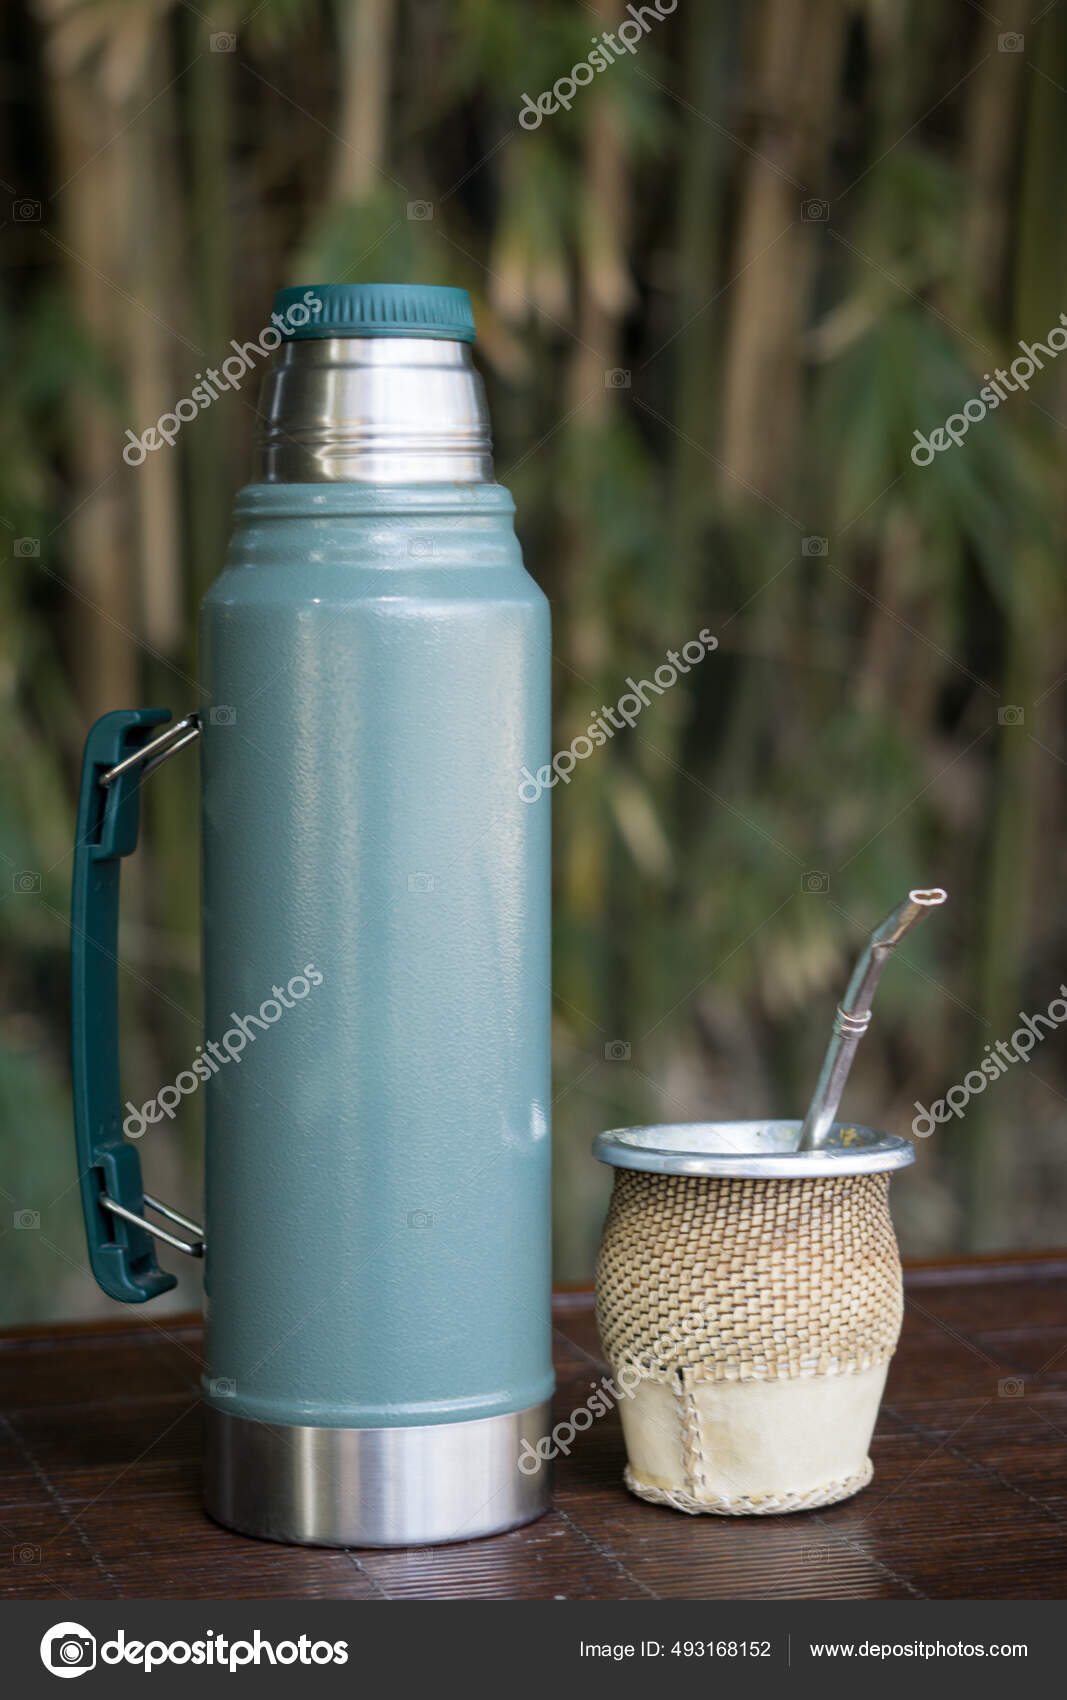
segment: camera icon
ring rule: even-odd
[[[998,51],[1002,53],[1019,53],[1024,50],[1025,38],[1023,34],[1015,32],[1009,32],[998,35]]]
[[[423,872],[415,872],[409,874],[407,878],[407,888],[409,893],[420,894],[427,894],[435,892],[438,884],[436,876]]]
[[[809,199],[802,202],[801,207],[801,217],[804,222],[825,222],[829,219],[830,203],[825,199]]]
[[[802,876],[801,885],[802,892],[806,894],[827,894],[830,882],[828,874],[822,871],[812,870],[807,872]]]
[[[436,1222],[436,1214],[419,1208],[407,1213],[407,1226],[414,1229],[430,1229],[434,1227]]]
[[[41,892],[42,886],[42,879],[40,874],[31,870],[22,870],[15,873],[12,877],[12,891],[17,894],[36,894]]]
[[[234,32],[218,32],[210,35],[209,40],[210,51],[214,53],[233,53],[236,49],[237,38]]]
[[[40,542],[38,538],[17,538],[13,545],[13,556],[24,558],[40,558]]]
[[[408,545],[408,554],[415,558],[429,558],[435,554],[433,539],[419,537],[410,539]]]
[[[631,371],[626,369],[606,369],[604,375],[605,389],[629,389],[631,385]]]
[[[1018,705],[1005,705],[998,709],[998,721],[1001,725],[1012,726],[1025,724],[1024,708]]]
[[[12,202],[12,216],[15,222],[39,222],[42,216],[42,203],[36,200],[28,199],[22,199]]]
[[[801,548],[803,557],[825,557],[828,553],[828,539],[820,536],[809,536],[802,539]]]
[[[40,1226],[40,1213],[34,1210],[24,1209],[15,1212],[13,1218],[14,1227],[18,1230],[38,1230]]]
[[[434,213],[433,203],[425,200],[415,200],[407,203],[407,211],[406,216],[409,221],[429,221],[433,219]]]
[[[237,711],[234,706],[221,704],[212,707],[209,712],[209,722],[215,726],[231,726],[237,723]]]
[[[40,1646],[41,1661],[55,1675],[65,1678],[77,1677],[96,1666],[96,1639],[84,1626],[74,1623],[62,1623],[52,1627],[43,1637]]]
[[[815,1546],[803,1549],[803,1557],[806,1562],[814,1564],[824,1563],[828,1561],[830,1554],[829,1547]]]
[[[214,1397],[233,1397],[236,1393],[236,1382],[233,1378],[217,1377],[209,1381],[209,1390]]]
[[[1004,1398],[1022,1398],[1025,1394],[1025,1381],[1019,1377],[1007,1377],[999,1380],[997,1384],[998,1396]]]
[[[19,1564],[35,1564],[41,1561],[42,1550],[40,1546],[30,1545],[21,1545],[12,1549],[12,1562]]]
[[[604,1058],[608,1061],[626,1061],[631,1059],[631,1045],[627,1042],[619,1040],[605,1042],[604,1049]]]

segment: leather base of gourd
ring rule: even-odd
[[[821,1488],[802,1495],[770,1496],[758,1499],[721,1500],[711,1504],[678,1490],[671,1491],[639,1482],[628,1466],[624,1472],[624,1484],[636,1496],[648,1502],[678,1510],[690,1515],[755,1516],[777,1515],[825,1507],[852,1496],[868,1485],[873,1475],[873,1466],[868,1458],[864,1473],[840,1481],[827,1483]]]
[[[849,1373],[757,1381],[695,1381],[683,1370],[670,1381],[644,1379],[619,1405],[629,1461],[625,1484],[640,1497],[685,1511],[737,1515],[776,1514],[831,1504],[864,1488],[873,1475],[868,1450],[888,1370],[888,1361]]]

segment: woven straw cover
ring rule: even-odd
[[[763,1180],[663,1175],[618,1168],[597,1264],[597,1319],[606,1356],[615,1371],[628,1365],[650,1379],[676,1383],[682,1370],[687,1382],[770,1380],[844,1374],[886,1362],[895,1348],[903,1315],[900,1264],[888,1206],[888,1174]]]

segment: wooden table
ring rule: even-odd
[[[508,1535],[434,1550],[336,1552],[285,1547],[235,1536],[210,1522],[199,1508],[199,1320],[152,1321],[147,1310],[108,1324],[0,1336],[0,1594],[37,1599],[194,1598],[541,1598],[545,1599],[1062,1598],[1067,1595],[1067,1255],[911,1268],[907,1275],[907,1317],[872,1448],[876,1478],[864,1494],[830,1509],[770,1519],[691,1518],[634,1500],[621,1485],[623,1450],[617,1415],[597,1422],[559,1466],[554,1512]],[[558,1421],[583,1401],[590,1382],[604,1372],[589,1293],[561,1293],[555,1301]]]

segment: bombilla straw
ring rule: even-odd
[[[857,963],[846,992],[836,1012],[832,1035],[807,1114],[802,1126],[797,1149],[802,1151],[822,1149],[832,1126],[858,1045],[870,1022],[872,999],[888,958],[908,932],[920,921],[928,909],[944,904],[948,894],[940,888],[910,891],[907,898],[875,929]]]

